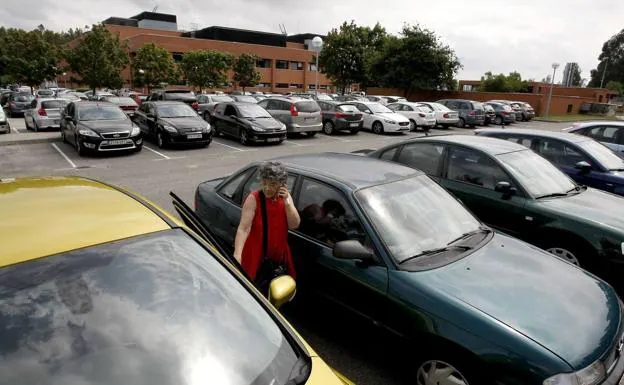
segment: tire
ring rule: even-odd
[[[410,119],[410,125],[409,130],[410,132],[415,131],[417,131],[417,127],[418,127],[416,123],[413,119]]]
[[[78,156],[82,157],[85,155],[85,151],[83,146],[80,143],[79,139],[76,136],[75,138],[75,150]]]
[[[67,143],[67,139],[66,139],[64,130],[61,127],[60,131],[61,135],[61,139],[63,143]]]
[[[28,130],[30,130],[31,129],[29,125],[27,120],[26,119],[25,117],[24,119],[25,128]]]
[[[333,135],[334,133],[334,124],[332,121],[328,120],[324,122],[323,127],[323,132],[327,135]]]
[[[159,131],[157,134],[157,146],[161,149],[165,148],[166,146],[166,141],[163,133],[161,132],[163,131]]]
[[[477,383],[475,382],[469,382],[467,377],[468,375],[455,367],[453,364],[448,363],[444,360],[428,360],[419,365],[416,371],[416,379],[415,383],[418,385],[430,385],[445,384],[472,385]]]
[[[249,145],[249,141],[248,138],[247,133],[245,130],[241,130],[239,136],[239,140],[240,144],[245,146]]]
[[[494,119],[494,124],[497,125],[502,125],[503,121],[501,117],[500,116],[496,116],[495,121]]]
[[[36,122],[33,121],[33,128],[34,132],[39,132],[40,129],[39,128]]]
[[[541,248],[550,253],[577,266],[587,270],[592,271],[595,266],[597,254],[595,250],[589,245],[576,239],[572,236],[565,234],[557,234],[554,236],[548,237],[548,240],[541,242]]]
[[[360,129],[358,128],[354,129],[351,129],[350,132],[352,135],[355,135],[359,133]]]
[[[466,124],[465,125],[465,120],[462,118],[460,118],[458,123],[457,124],[458,127],[460,128],[464,128]]]
[[[207,122],[209,122],[209,115],[207,111],[204,111],[203,116],[203,120]]]
[[[374,134],[380,135],[384,133],[384,129],[382,123],[378,121],[375,121],[372,126],[372,130]]]

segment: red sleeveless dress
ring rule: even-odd
[[[280,198],[273,200],[269,198],[265,198],[268,224],[268,257],[272,260],[280,262],[287,267],[288,272],[291,277],[296,278],[294,266],[291,253],[288,244],[288,225],[284,198]],[[241,261],[242,268],[249,276],[252,281],[255,280],[262,258],[263,248],[262,213],[259,192],[255,191],[250,194],[256,199],[256,209],[250,232],[243,249]]]

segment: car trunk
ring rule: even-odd
[[[317,103],[311,100],[309,101],[300,101],[296,102],[291,105],[291,111],[292,123],[296,125],[303,126],[308,126],[317,124],[321,124],[321,110]]]
[[[56,123],[60,119],[61,111],[67,104],[60,101],[43,101],[41,104],[41,108],[38,112],[43,118],[54,119]],[[44,110],[46,114],[41,114]]]
[[[482,104],[480,103],[473,103],[474,112],[476,117],[479,119],[484,119],[485,117],[485,110]]]
[[[362,115],[360,111],[355,106],[349,105],[341,105],[336,107],[336,119],[342,119],[348,122],[358,122],[362,119]]]

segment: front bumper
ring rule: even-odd
[[[287,127],[287,132],[290,133],[300,133],[315,132],[319,132],[322,130],[322,126],[323,126],[321,122],[310,125],[291,125]]]
[[[405,125],[402,125],[398,123],[391,124],[383,121],[383,125],[384,131],[389,132],[409,132],[410,128],[409,122],[401,122]]]
[[[248,140],[255,143],[278,143],[282,141],[287,139],[287,135],[286,132],[276,133],[264,133],[253,131],[248,131]]]
[[[0,121],[0,132],[6,133],[10,133],[11,129],[10,130],[10,125],[8,121],[9,120],[4,120],[6,121]]]
[[[80,144],[88,151],[101,152],[119,151],[136,150],[141,148],[143,144],[143,140],[140,134],[134,137],[123,139],[106,139],[84,136],[79,137]]]
[[[168,139],[169,143],[176,144],[192,144],[194,143],[203,144],[212,142],[213,130],[207,133],[194,132],[190,133],[178,133],[174,134],[167,132]],[[199,136],[201,133],[201,137]]]

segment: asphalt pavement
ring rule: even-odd
[[[13,132],[0,136],[0,178],[51,175],[82,176],[100,180],[138,192],[167,210],[174,212],[168,193],[172,190],[192,206],[194,191],[199,182],[229,174],[250,162],[291,154],[326,152],[350,152],[362,149],[371,149],[425,135],[420,131],[396,135],[389,134],[380,136],[367,132],[329,136],[319,134],[311,138],[301,137],[291,138],[279,145],[262,145],[246,147],[233,140],[217,137],[208,148],[176,148],[160,149],[152,142],[147,141],[140,153],[98,155],[79,157],[71,145],[61,142],[58,132],[30,133],[25,129],[23,119],[12,119]],[[299,306],[293,305],[283,311],[300,333],[329,364],[358,384],[394,384],[415,383],[414,377],[405,379],[405,366],[397,362],[406,356],[399,350],[395,351],[391,337],[380,334],[374,328],[352,322],[344,322],[344,317],[328,307],[318,306],[303,309]],[[557,130],[567,127],[570,123],[519,122],[511,127]],[[473,135],[471,128],[432,129],[431,134]],[[33,139],[42,138],[40,143],[21,143],[15,138]],[[1,145],[10,139],[13,145]],[[414,350],[427,348],[415,346]]]

